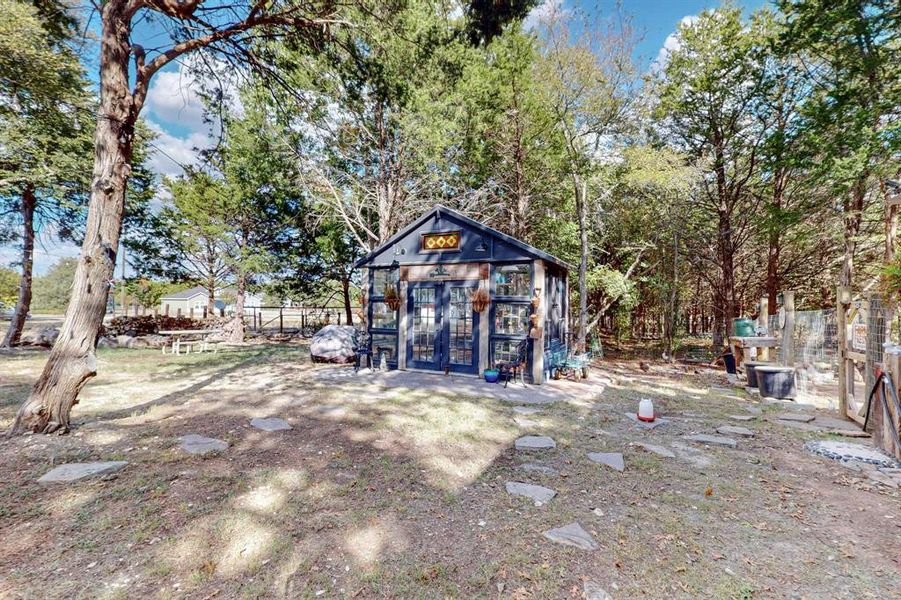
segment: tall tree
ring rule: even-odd
[[[255,33],[268,38],[294,33],[299,42],[312,46],[321,43],[329,29],[344,24],[336,5],[330,2],[229,3],[204,6],[201,0],[109,0],[100,6],[99,106],[94,137],[94,165],[85,234],[70,301],[61,331],[41,375],[17,413],[11,432],[34,431],[48,433],[68,430],[71,409],[85,383],[97,373],[95,351],[97,338],[106,308],[109,283],[113,276],[125,204],[125,190],[131,172],[136,126],[154,75],[171,62],[198,49],[221,52],[228,56],[241,58],[251,67],[256,66],[252,45]],[[159,21],[162,30],[172,33],[172,44],[155,50],[149,56],[133,36],[133,27],[138,19],[149,18]]]
[[[36,232],[43,232],[45,238],[73,240],[83,219],[80,210],[86,200],[87,176],[91,146],[90,130],[91,106],[87,83],[77,55],[71,47],[78,25],[64,3],[54,0],[30,3],[19,0],[0,0],[0,13],[5,15],[0,28],[0,138],[0,213],[14,214],[22,251],[19,263],[22,269],[16,306],[1,346],[9,347],[18,343],[31,305],[33,260]]]
[[[611,152],[615,138],[624,132],[629,121],[628,116],[634,72],[631,60],[635,39],[629,20],[621,16],[600,24],[553,10],[541,26],[541,57],[535,66],[534,81],[539,82],[547,104],[554,114],[555,126],[563,140],[566,157],[566,171],[572,188],[579,233],[579,302],[577,344],[584,349],[588,330],[588,273],[591,249],[589,243],[590,230],[595,219],[588,181],[603,155]]]
[[[785,14],[786,24],[783,35],[783,48],[803,61],[812,89],[804,110],[811,161],[821,179],[840,200],[844,219],[844,255],[839,283],[849,287],[854,283],[854,263],[866,208],[871,190],[878,190],[884,199],[887,194],[883,178],[897,174],[897,154],[901,146],[901,50],[901,10],[895,0],[781,0],[778,5]],[[886,259],[893,254],[895,207],[886,206]]]
[[[759,149],[764,140],[764,130],[755,118],[764,88],[764,75],[761,31],[754,21],[744,22],[739,8],[727,7],[702,13],[696,21],[680,25],[678,32],[680,45],[669,54],[655,81],[657,98],[656,115],[665,139],[675,148],[686,153],[705,167],[709,174],[698,194],[698,204],[712,219],[712,227],[707,229],[705,220],[695,220],[698,228],[693,234],[696,243],[692,258],[705,263],[698,268],[708,277],[715,296],[714,348],[722,346],[727,326],[740,310],[736,284],[736,261],[753,233],[755,197],[751,192],[751,185],[759,170]],[[704,237],[714,240],[712,253],[703,251],[709,246]]]
[[[203,172],[189,172],[183,178],[166,180],[166,185],[172,197],[170,202],[161,210],[156,233],[167,240],[167,255],[177,263],[183,276],[198,283],[207,290],[207,304],[211,309],[215,304],[216,292],[225,285],[231,273],[226,262],[227,241],[224,234],[222,205],[223,199],[228,193],[226,183]]]

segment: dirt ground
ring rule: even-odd
[[[833,435],[783,426],[772,416],[782,408],[763,406],[752,422],[731,422],[728,415],[747,414],[757,399],[727,385],[724,374],[711,370],[652,364],[646,373],[636,362],[619,359],[598,365],[587,383],[596,393],[542,405],[525,426],[516,425],[512,402],[418,389],[378,389],[335,383],[333,366],[312,364],[305,347],[284,343],[213,354],[174,356],[143,350],[105,350],[100,353],[100,375],[87,386],[73,415],[79,424],[70,435],[3,438],[0,445],[0,598],[580,598],[591,581],[615,598],[901,598],[901,503],[899,491],[802,449],[804,441]],[[41,350],[0,354],[0,427],[7,427],[46,355]],[[39,485],[36,480],[56,464],[91,460],[125,460],[130,464],[115,475],[62,485]],[[732,449],[690,444],[683,435],[710,432],[724,424],[747,426],[757,434]],[[599,544],[592,552],[557,544],[542,537],[542,531],[578,521]],[[191,432],[228,441],[228,450],[199,458],[178,449],[179,437]],[[505,493],[506,481],[534,482],[558,491],[543,507]],[[626,417],[642,397],[652,398],[666,422],[648,431]],[[516,437],[528,433],[552,436],[556,449],[530,452],[513,450]],[[626,466],[622,473],[586,460],[587,452],[623,452]],[[251,417],[286,418],[293,430],[268,433],[249,427]],[[664,445],[677,455],[668,459],[645,451],[636,442]],[[551,467],[556,475],[523,471],[523,462]]]

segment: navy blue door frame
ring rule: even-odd
[[[477,281],[443,281],[439,282],[411,282],[408,289],[407,332],[406,348],[407,364],[410,368],[477,374],[479,361],[479,314],[471,309],[470,292],[479,285]]]

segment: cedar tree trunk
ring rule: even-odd
[[[11,347],[19,343],[29,310],[32,296],[33,262],[33,256],[35,235],[34,230],[34,216],[36,204],[36,199],[34,187],[28,183],[22,192],[21,209],[23,225],[22,275],[19,284],[19,290],[17,302],[8,330],[2,343],[2,347]]]
[[[139,111],[129,90],[129,52],[130,16],[125,2],[108,2],[103,5],[100,66],[100,102],[95,133],[95,149],[91,191],[85,235],[74,278],[71,298],[60,333],[40,377],[18,412],[10,433],[29,431],[47,433],[68,431],[71,411],[84,384],[96,374],[97,365],[95,351],[98,334],[106,311],[109,286],[113,276],[124,208],[125,188],[129,176],[135,124]]]
[[[247,278],[244,274],[240,274],[237,279],[236,289],[237,289],[235,304],[235,311],[231,328],[229,341],[233,343],[242,343],[244,340],[245,332],[244,309],[245,298]]]

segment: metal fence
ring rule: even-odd
[[[259,307],[245,307],[244,312],[249,328],[256,332],[301,333],[305,335],[311,335],[320,328],[329,324],[348,325],[345,307],[313,307],[309,306],[299,307],[261,306]],[[356,314],[360,307],[356,306],[351,308],[354,323],[358,318]]]

